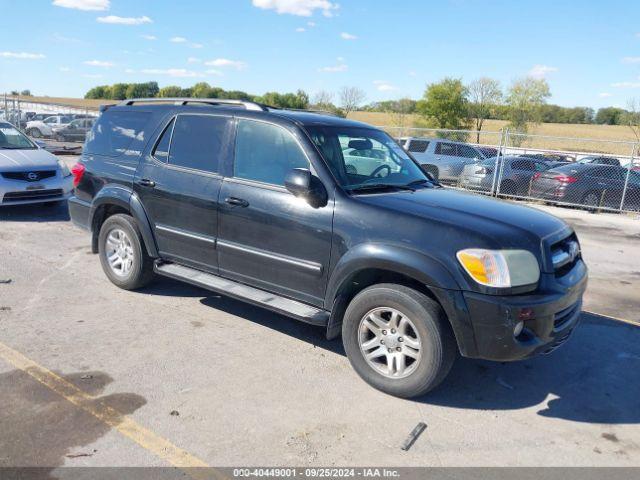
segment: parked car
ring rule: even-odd
[[[534,176],[531,193],[535,197],[543,199],[582,205],[592,208],[599,207],[620,208],[623,193],[627,184],[625,207],[632,209],[640,207],[640,173],[623,167],[593,163],[582,163],[578,162],[548,170]],[[627,183],[627,173],[630,175]]]
[[[46,202],[53,203],[66,200],[72,191],[72,176],[66,164],[47,151],[41,148],[18,130],[12,124],[5,122],[0,122],[0,206]]]
[[[91,129],[96,120],[88,118],[81,118],[72,121],[67,125],[63,125],[59,127],[53,127],[52,129],[54,138],[58,141],[80,141],[84,142],[86,135]]]
[[[528,195],[532,178],[536,172],[542,172],[551,168],[551,164],[545,161],[519,156],[508,156],[510,157],[490,158],[479,163],[466,165],[460,178],[460,185],[465,188],[489,192],[493,189],[503,195],[523,196]],[[497,161],[497,177],[494,173],[496,170]]]
[[[620,160],[616,158],[604,156],[588,156],[580,159],[577,163],[584,164],[598,164],[616,166],[620,166],[621,164]]]
[[[69,124],[73,119],[68,115],[53,115],[43,119],[45,120],[30,121],[26,123],[26,134],[34,138],[53,137],[53,127],[60,127]]]
[[[274,109],[251,102],[210,99],[158,99],[124,101],[105,110],[88,136],[80,161],[73,170],[75,190],[69,204],[72,221],[91,232],[91,244],[108,279],[122,289],[138,289],[148,284],[156,273],[203,287],[324,328],[329,339],[341,335],[348,358],[359,375],[377,389],[408,398],[431,390],[446,376],[456,355],[497,360],[516,360],[551,351],[567,340],[579,318],[588,275],[574,231],[563,221],[539,210],[442,188],[385,132],[363,123],[315,113]]]
[[[407,137],[404,148],[413,155],[416,160],[421,164],[424,170],[443,183],[457,183],[465,165],[474,164],[486,158],[482,150],[478,147],[464,143],[451,141],[444,139],[421,138]]]
[[[565,164],[571,163],[575,161],[575,158],[568,155],[559,154],[555,153],[527,153],[519,155],[520,157],[529,158],[546,161],[549,162],[555,166],[559,166]]]

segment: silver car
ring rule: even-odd
[[[529,195],[532,181],[536,173],[546,171],[552,167],[554,163],[541,160],[516,156],[501,157],[497,164],[497,178],[495,173],[496,169],[496,158],[491,158],[476,164],[471,164],[464,167],[460,180],[460,185],[464,188],[486,192],[497,191],[501,194],[522,196]]]
[[[5,122],[0,122],[0,206],[48,202],[56,202],[65,200],[70,196],[73,186],[71,173],[67,165],[52,154],[41,148],[18,130],[12,124]]]
[[[401,144],[422,166],[424,170],[442,182],[447,183],[457,183],[465,165],[474,164],[487,158],[481,147],[443,139],[406,137],[401,139]]]

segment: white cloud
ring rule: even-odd
[[[377,80],[373,82],[376,87],[377,90],[383,92],[388,91],[392,91],[397,90],[397,87],[393,86],[393,85],[386,81],[381,80]]]
[[[95,79],[101,78],[104,76],[100,74],[83,74],[82,76],[86,78]]]
[[[344,63],[344,58],[342,57],[338,57],[338,64],[336,65],[323,67],[318,69],[319,72],[332,73],[343,72],[348,70],[348,65]]]
[[[187,63],[191,63],[191,64],[195,63],[199,63],[203,61],[199,58],[194,57],[190,57],[187,59]]]
[[[140,71],[144,74],[157,75],[164,75],[172,77],[185,78],[201,77],[202,74],[192,71],[184,69],[144,69]]]
[[[59,71],[64,72],[68,72],[72,70],[68,67],[62,66],[64,67],[59,67]]]
[[[358,38],[358,37],[352,34],[346,32],[342,32],[340,35],[341,38],[345,40],[354,40]]]
[[[16,52],[4,51],[0,53],[0,57],[4,58],[27,59],[41,59],[45,58],[45,54],[36,53],[20,52]]]
[[[97,20],[100,23],[110,24],[127,25],[138,25],[145,24],[154,22],[150,18],[146,16],[138,17],[123,17],[112,15],[102,17],[98,17]]]
[[[195,42],[188,45],[192,48],[194,48],[199,49],[204,47],[204,45],[200,43],[195,43]]]
[[[418,74],[414,71],[409,71],[408,74],[409,76],[414,77]]]
[[[110,6],[110,0],[53,0],[52,4],[59,7],[89,11],[101,11],[108,10]]]
[[[308,21],[310,22],[307,22],[307,25],[312,28],[316,26],[316,23],[312,21]]]
[[[627,56],[622,59],[622,63],[629,64],[640,63],[640,57],[633,57]]]
[[[612,95],[611,93],[607,92],[606,92],[599,93],[598,97],[604,98],[611,97]]]
[[[212,60],[205,62],[205,65],[210,66],[222,68],[233,68],[237,70],[242,70],[246,68],[247,64],[241,61],[233,60],[222,58],[217,58],[219,59]]]
[[[304,32],[307,30],[303,27],[299,27],[294,31],[299,32]]]
[[[533,66],[529,72],[529,76],[540,79],[545,78],[547,74],[557,72],[558,68],[556,67],[545,65],[538,64]]]
[[[85,65],[98,67],[109,68],[113,67],[115,65],[114,63],[109,61],[94,60],[91,60],[83,62]]]
[[[619,82],[613,83],[610,85],[615,88],[640,88],[640,82],[632,82],[627,81],[623,82]]]
[[[134,69],[127,68],[126,70],[125,68],[125,73],[130,74],[136,73]]]
[[[209,75],[219,76],[223,76],[223,74],[221,71],[214,69],[209,69],[204,72]]]
[[[157,37],[153,35],[141,35],[141,38],[148,40],[153,41],[157,40]]]
[[[187,41],[187,39],[183,37],[177,36],[170,38],[170,42],[177,43],[186,43]]]
[[[329,17],[333,16],[333,11],[339,8],[339,5],[328,0],[252,0],[252,4],[256,7],[267,10],[274,10],[279,14],[288,14],[307,17],[312,16],[315,11],[319,10],[325,17]]]

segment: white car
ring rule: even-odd
[[[38,203],[50,203],[64,201],[70,196],[73,188],[72,174],[66,164],[52,154],[41,148],[19,131],[12,124],[5,122],[0,122],[0,207],[11,205]]]
[[[51,137],[54,135],[54,127],[62,127],[67,125],[74,119],[70,116],[64,115],[53,115],[41,120],[31,121],[27,122],[25,130],[28,135],[34,138]]]

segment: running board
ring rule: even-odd
[[[321,326],[327,326],[330,313],[324,310],[287,298],[208,273],[185,266],[172,263],[156,263],[153,270],[158,274],[182,281],[206,289],[256,305],[310,324]]]

